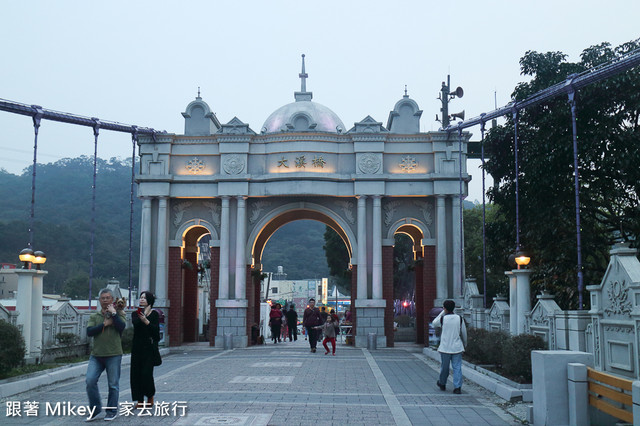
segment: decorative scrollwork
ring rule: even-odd
[[[625,279],[622,282],[616,281],[611,282],[607,290],[608,297],[611,305],[603,310],[610,316],[616,314],[630,316],[632,309],[632,305],[628,298],[629,289],[628,288]]]
[[[354,207],[354,203],[350,201],[344,200],[337,200],[336,203],[344,213],[345,217],[349,223],[354,224],[355,222],[355,218],[353,212]]]
[[[399,201],[389,201],[384,204],[384,214],[385,212],[384,222],[387,227],[392,223],[395,212],[400,203]]]
[[[181,202],[176,204],[172,208],[175,214],[174,220],[173,222],[175,226],[179,226],[182,223],[184,214],[189,207],[191,207],[192,203],[193,202],[187,201],[183,202]]]
[[[410,173],[414,171],[417,167],[418,164],[415,158],[411,156],[406,156],[404,157],[403,157],[399,164],[399,167],[406,173]]]
[[[426,225],[430,226],[433,222],[433,206],[429,203],[425,201],[415,200],[414,199],[414,204],[419,207],[425,221]]]
[[[194,174],[198,174],[202,172],[206,167],[206,164],[201,160],[197,157],[194,157],[192,160],[188,161],[185,167],[190,173]]]
[[[251,208],[251,213],[249,218],[249,222],[252,224],[256,222],[259,218],[262,212],[266,207],[270,206],[271,202],[262,200],[259,200],[252,203]]]
[[[218,203],[210,202],[203,202],[204,206],[208,209],[210,213],[212,218],[212,222],[215,226],[219,228],[221,222],[220,217],[221,207]]]

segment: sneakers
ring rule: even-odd
[[[99,419],[100,415],[103,412],[101,411],[94,413],[94,415],[85,419],[85,422],[92,422]]]
[[[437,385],[440,389],[440,390],[444,391],[446,390],[446,386],[445,384],[441,384],[438,379],[437,384]]]
[[[314,353],[316,353],[316,348],[312,348],[311,351]]]
[[[461,388],[455,388],[453,391],[454,394],[461,394]]]
[[[326,350],[325,355],[328,355],[329,353],[329,351],[327,351]]]
[[[106,421],[111,421],[115,419],[118,415],[118,413],[116,412],[114,413],[107,413],[104,419]]]

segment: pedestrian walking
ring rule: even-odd
[[[306,329],[310,344],[311,352],[315,353],[317,345],[318,339],[317,337],[318,333],[315,327],[322,325],[322,319],[320,315],[320,311],[315,307],[315,298],[310,298],[308,307],[305,310],[303,316],[303,325]]]
[[[434,328],[441,328],[440,344],[438,350],[441,357],[441,370],[439,379],[436,384],[442,391],[446,391],[446,384],[449,373],[449,363],[453,371],[454,394],[460,394],[463,380],[461,367],[462,363],[462,354],[466,345],[467,339],[467,335],[466,326],[462,317],[454,313],[456,303],[452,300],[446,300],[443,304],[443,311],[436,317],[432,323]]]
[[[132,400],[137,402],[136,408],[145,406],[145,395],[147,398],[147,408],[153,406],[155,391],[155,386],[153,374],[155,357],[158,350],[157,344],[160,339],[159,330],[159,313],[152,309],[155,301],[155,296],[150,291],[145,291],[140,294],[139,307],[137,311],[132,312],[132,321],[134,332],[132,343],[131,359],[130,380]]]
[[[280,304],[275,304],[271,309],[270,313],[270,317],[269,324],[271,328],[271,332],[273,343],[275,344],[282,340],[280,335],[281,331],[282,319],[282,313],[280,310]]]
[[[288,336],[290,341],[298,341],[297,340],[297,331],[298,315],[294,308],[294,305],[290,305],[288,310],[285,314],[287,324],[288,328]],[[292,339],[293,336],[293,340]]]
[[[126,325],[126,317],[123,311],[117,312],[115,307],[113,294],[110,289],[105,288],[99,291],[99,300],[101,309],[90,316],[87,326],[87,336],[94,338],[93,347],[88,364],[86,376],[86,390],[92,415],[85,420],[89,422],[97,419],[103,408],[98,387],[98,381],[102,373],[106,368],[108,384],[108,405],[105,409],[106,413],[104,420],[109,421],[117,418],[118,412],[119,384],[121,369],[122,350],[121,335]]]
[[[336,344],[336,336],[335,323],[332,316],[328,316],[326,321],[323,325],[315,327],[317,329],[321,329],[325,337],[322,343],[326,351],[325,354],[326,356],[329,352],[329,348],[327,344],[329,341],[332,346],[332,355],[335,356]]]

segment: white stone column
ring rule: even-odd
[[[373,197],[373,217],[372,246],[372,299],[382,299],[383,292],[382,283],[382,245],[381,230],[382,226],[381,211],[381,195],[377,195]]]
[[[358,196],[357,209],[358,254],[357,259],[358,263],[357,268],[357,299],[368,299],[367,288],[367,251],[366,218],[366,196]]]
[[[235,299],[246,299],[246,264],[244,252],[246,236],[246,197],[238,195],[237,200],[236,249],[235,264]]]
[[[219,288],[219,299],[229,299],[229,220],[229,197],[223,196],[221,204],[221,214],[220,237],[220,253]]]
[[[168,215],[167,206],[168,202],[166,197],[161,197],[159,200],[158,217],[158,225],[156,247],[156,272],[155,295],[157,299],[166,299],[167,295],[167,287],[168,283],[167,266],[168,248],[167,227]]]
[[[33,282],[31,290],[31,324],[30,349],[31,351],[29,355],[37,361],[41,358],[42,350],[42,307],[43,285],[43,278],[49,272],[40,270],[33,277]]]
[[[517,269],[512,271],[512,272],[515,277],[517,292],[517,308],[518,312],[517,319],[517,334],[521,334],[525,332],[526,326],[526,314],[531,311],[530,290],[530,278],[531,270],[523,269]]]
[[[31,349],[31,324],[32,318],[31,314],[32,306],[32,293],[33,279],[36,274],[36,270],[19,269],[14,270],[18,276],[18,282],[16,300],[16,310],[19,314],[16,320],[17,325],[22,327],[22,333],[25,343],[27,356],[29,356]]]
[[[436,281],[437,299],[443,300],[449,297],[447,289],[448,274],[447,267],[447,246],[446,223],[445,197],[439,195],[436,199]]]
[[[141,235],[140,260],[138,294],[142,292],[150,289],[150,274],[151,252],[151,198],[145,197],[142,202]]]
[[[515,336],[517,333],[518,310],[517,295],[517,288],[516,277],[513,273],[513,271],[506,271],[505,274],[509,280],[509,320],[510,318],[509,327],[510,335]]]
[[[452,274],[453,280],[453,298],[462,298],[462,285],[464,277],[463,278],[462,263],[461,241],[462,229],[461,231],[460,201],[460,197],[456,195],[452,199],[452,246],[453,268]]]

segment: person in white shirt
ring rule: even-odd
[[[460,394],[462,383],[462,354],[467,341],[467,334],[465,324],[461,316],[454,314],[455,304],[454,300],[446,300],[443,304],[444,310],[436,317],[432,323],[435,328],[442,327],[440,344],[438,350],[441,356],[441,370],[439,379],[436,384],[442,391],[446,391],[446,384],[449,373],[449,363],[453,371],[454,394]]]

